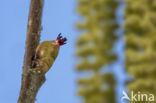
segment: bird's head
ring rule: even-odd
[[[65,43],[66,45],[67,38],[66,37],[62,37],[61,34],[62,33],[60,33],[55,41],[56,41],[56,43],[60,46],[64,45]]]

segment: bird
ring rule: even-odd
[[[66,44],[67,39],[66,37],[62,37],[61,32],[57,37],[57,39],[55,40],[49,41],[45,41],[39,44],[36,49],[34,58],[33,59],[32,66],[33,72],[36,72],[40,74],[42,73],[44,74],[49,71],[49,70],[52,66],[58,55],[60,47],[61,46],[65,44]]]

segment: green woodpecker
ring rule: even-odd
[[[62,38],[61,33],[60,33],[57,38],[56,40],[50,41],[45,41],[39,44],[36,50],[35,56],[33,61],[32,68],[36,68],[38,69],[37,72],[40,73],[45,73],[50,69],[53,64],[55,60],[58,55],[59,50],[60,46],[66,44],[67,39],[66,38]]]

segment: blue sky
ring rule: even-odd
[[[41,42],[47,40],[52,40],[56,39],[58,33],[62,32],[61,33],[68,38],[67,45],[62,46],[60,50],[59,55],[50,71],[46,75],[47,79],[45,83],[41,88],[37,96],[37,103],[77,103],[80,101],[75,93],[77,88],[76,83],[77,74],[75,70],[76,59],[74,54],[75,50],[75,42],[78,36],[78,31],[73,27],[78,20],[78,16],[76,13],[76,0],[69,0],[65,2],[62,0],[45,0],[42,23],[43,29],[41,33]],[[27,24],[30,0],[3,0],[0,4],[0,24],[1,22],[0,29],[0,49],[1,47],[0,56],[0,68],[1,72],[0,79],[1,82],[0,87],[0,103],[16,103],[19,94],[21,83],[21,78],[23,62],[25,47],[26,34],[27,28]],[[119,84],[117,88],[118,88],[119,99],[123,88],[123,80],[125,76],[120,74],[123,74],[123,60],[124,62],[123,51],[123,37],[118,42],[115,50],[121,55],[121,59],[115,64],[113,69],[114,73],[118,79]],[[120,15],[121,10],[117,13]]]

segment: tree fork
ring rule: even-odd
[[[29,13],[28,25],[27,30],[27,35],[26,46],[25,50],[24,63],[22,77],[21,88],[19,97],[18,102],[19,103],[33,103],[35,102],[37,93],[39,89],[45,81],[45,75],[43,74],[35,74],[28,71],[31,69],[32,59],[33,55],[34,57],[36,47],[38,46],[40,40],[41,22],[43,8],[44,0],[31,0],[30,8]]]

